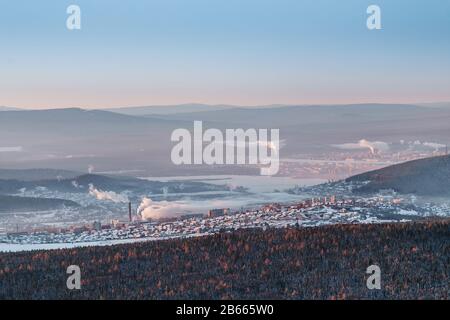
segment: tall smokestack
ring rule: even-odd
[[[132,206],[131,202],[128,203],[129,215],[129,221],[132,222]]]

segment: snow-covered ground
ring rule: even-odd
[[[382,201],[376,198],[340,202],[331,204],[322,202],[308,205],[285,205],[272,208],[268,207],[211,218],[199,217],[160,223],[144,222],[128,225],[120,229],[114,228],[99,230],[86,230],[81,232],[51,233],[39,233],[11,235],[0,235],[0,251],[7,252],[13,252],[33,250],[44,250],[90,246],[102,246],[136,242],[200,236],[226,231],[251,228],[281,228],[289,226],[310,227],[333,224],[364,223],[402,222],[430,215],[425,212],[411,208],[409,204],[404,206]]]

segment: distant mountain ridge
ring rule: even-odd
[[[163,193],[165,189],[169,193],[177,193],[189,191],[192,192],[215,191],[222,191],[227,189],[227,187],[218,185],[194,181],[185,181],[181,182],[175,181],[170,181],[166,182],[145,180],[131,177],[119,176],[112,176],[92,174],[85,174],[73,177],[67,174],[68,178],[60,177],[40,180],[32,179],[22,180],[11,177],[8,179],[0,179],[0,194],[7,195],[15,195],[19,193],[21,189],[31,190],[42,187],[52,191],[76,193],[84,193],[88,192],[91,185],[96,188],[106,191],[122,192],[127,191],[131,191],[139,193]],[[22,177],[21,174],[16,177]]]
[[[236,106],[228,105],[213,105],[199,104],[191,103],[193,104],[169,105],[142,106],[134,107],[129,107],[109,108],[104,110],[112,112],[128,115],[136,116],[149,115],[167,115],[179,113],[186,113],[208,111],[215,111],[219,110],[236,108]]]
[[[86,172],[88,167],[94,166],[96,172],[113,172],[123,170],[139,172],[139,176],[202,175],[220,172],[226,174],[254,174],[253,168],[232,166],[215,167],[207,166],[176,166],[170,160],[174,144],[170,137],[175,129],[184,128],[192,132],[194,120],[204,121],[204,128],[215,128],[222,130],[236,128],[275,128],[280,130],[280,139],[284,141],[280,154],[281,158],[291,158],[301,155],[313,156],[319,153],[337,152],[336,145],[358,142],[363,139],[369,141],[380,141],[389,144],[420,141],[443,145],[450,144],[450,108],[435,108],[396,104],[355,104],[351,105],[306,105],[290,106],[278,105],[255,107],[228,106],[223,109],[191,112],[183,106],[177,106],[185,112],[169,114],[147,114],[148,110],[138,108],[144,115],[129,115],[103,110],[85,110],[77,108],[43,110],[3,111],[0,116],[0,149],[15,148],[21,152],[1,152],[0,167],[13,169],[43,167]],[[204,109],[211,106],[199,105]]]
[[[81,173],[72,171],[65,170],[49,169],[0,169],[0,180],[9,180],[32,181],[36,181],[50,179],[64,179],[73,178],[81,175]]]
[[[20,111],[23,110],[18,108],[12,107],[0,106],[0,111]]]
[[[433,196],[437,197],[446,196],[450,196],[450,155],[421,159],[391,166],[377,170],[357,175],[346,179],[346,182],[368,182],[367,184],[353,191],[359,193],[371,193],[386,189],[391,189],[402,194],[413,194],[423,196]]]
[[[79,207],[79,204],[75,202],[70,200],[49,198],[42,198],[24,197],[4,195],[0,195],[0,214],[9,213],[27,212],[36,211],[43,211],[60,209],[66,207]]]

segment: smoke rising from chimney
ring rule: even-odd
[[[125,203],[129,202],[129,201],[128,197],[122,194],[119,194],[112,191],[104,191],[97,189],[91,184],[89,184],[89,194],[94,197],[98,200],[107,201],[111,201],[117,203]]]
[[[375,154],[378,152],[385,152],[389,150],[390,148],[388,143],[381,141],[369,141],[365,139],[361,139],[358,143],[352,143],[336,144],[331,146],[341,149],[348,150],[355,150],[368,149],[372,153],[370,154]]]

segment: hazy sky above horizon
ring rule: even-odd
[[[0,0],[0,106],[36,108],[82,107],[87,108],[188,103],[192,102],[218,104],[257,105],[268,104],[315,104],[381,102],[403,103],[412,102],[450,101],[450,1],[436,0],[345,0],[133,0],[129,1],[107,0],[43,0],[37,1],[15,0]],[[80,5],[82,14],[82,30],[69,31],[66,27],[66,8],[71,4]],[[367,7],[372,4],[380,5],[382,12],[382,30],[369,31],[366,26]]]

